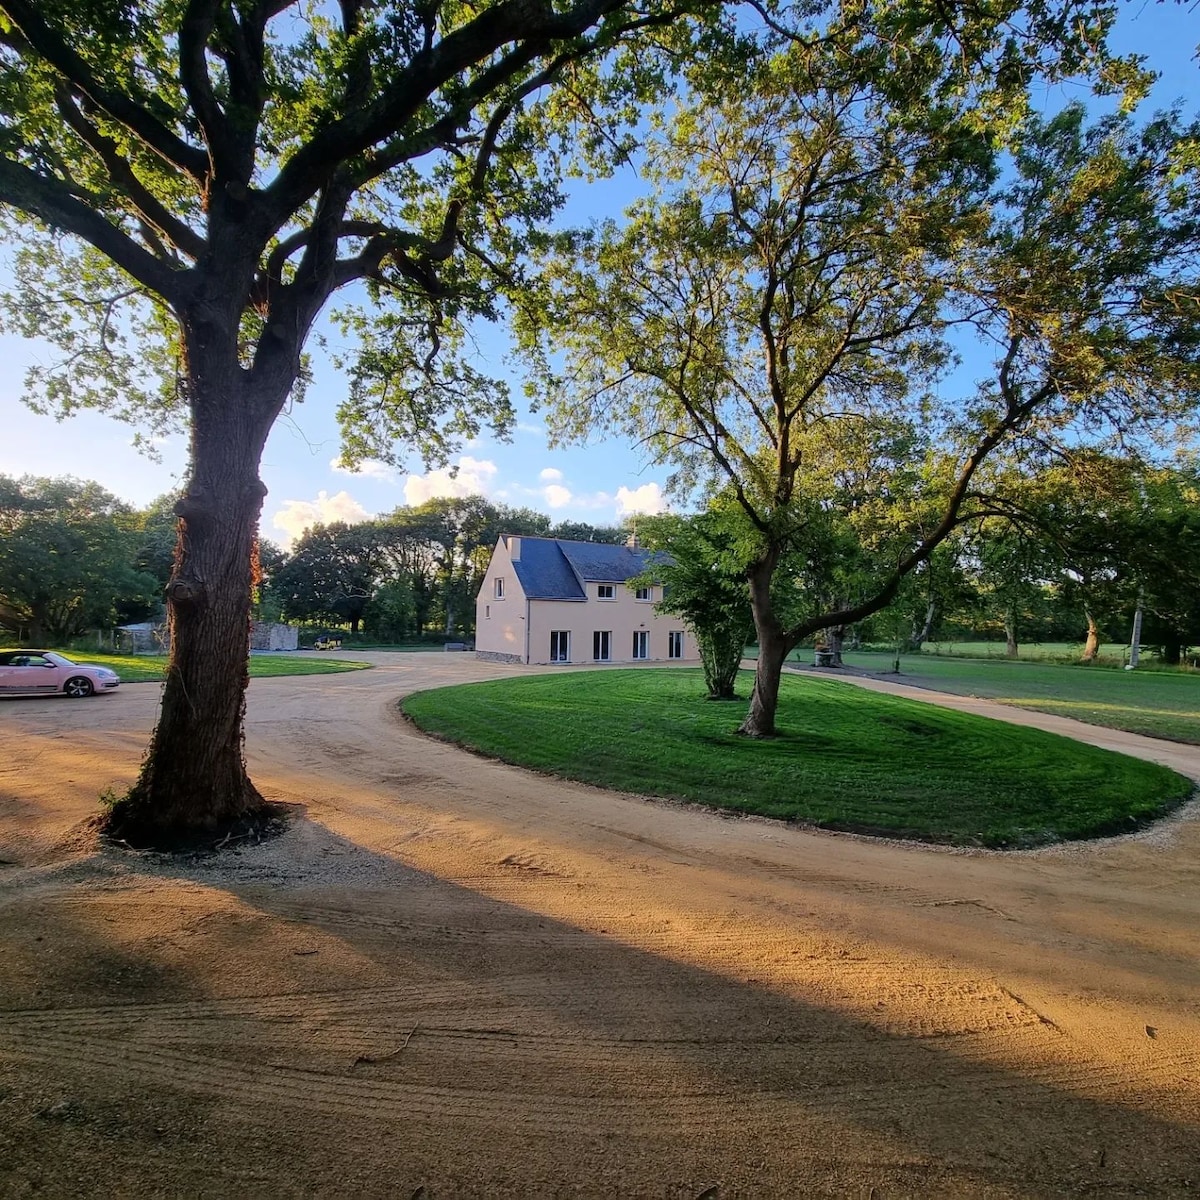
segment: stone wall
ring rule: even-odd
[[[522,664],[523,660],[520,655],[494,651],[476,650],[475,655],[478,660],[494,662]]]

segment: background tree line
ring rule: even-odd
[[[1083,660],[1093,661],[1102,642],[1127,642],[1137,604],[1143,607],[1142,642],[1173,664],[1200,641],[1200,463],[1157,465],[1080,451],[1050,470],[1027,475],[1011,462],[985,516],[957,530],[907,581],[892,606],[847,630],[826,631],[821,641],[838,651],[843,640],[915,650],[932,641],[1001,640],[1014,658],[1023,642],[1081,642]],[[502,533],[606,542],[625,541],[631,527],[552,521],[536,510],[498,505],[479,495],[404,506],[371,521],[311,526],[289,551],[261,538],[255,612],[260,619],[338,626],[382,644],[469,635],[474,631],[475,601],[493,547]],[[33,643],[65,644],[86,631],[161,617],[175,549],[174,494],[164,495],[142,510],[123,502],[92,481],[0,477],[0,629]],[[735,506],[718,501],[695,517],[640,518],[639,537],[674,557],[667,602],[696,629],[726,646],[718,690],[730,695],[742,645],[753,637],[747,586],[738,555],[739,515]],[[787,556],[776,579],[776,605],[785,613],[802,611],[828,594],[853,593],[857,584],[844,556],[826,557],[811,546]]]
[[[552,521],[532,509],[495,505],[480,495],[463,498],[439,498],[362,523],[314,525],[304,532],[290,552],[261,537],[254,613],[261,619],[343,626],[381,642],[416,640],[424,636],[467,636],[474,630],[476,596],[493,547],[501,533],[618,543],[628,537],[628,528]],[[172,574],[176,541],[175,494],[164,495],[142,510],[127,504],[92,481],[0,476],[0,629],[33,643],[65,644],[86,631],[163,617],[163,592]]]

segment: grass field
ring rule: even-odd
[[[901,657],[901,680],[953,693],[988,698],[1006,704],[1070,717],[1092,724],[1193,744],[1200,744],[1200,673],[1188,670],[1126,671],[1052,663],[941,657],[924,654]],[[891,654],[845,653],[845,663],[875,672],[890,671],[894,660]]]
[[[355,661],[267,654],[252,654],[249,661],[249,673],[252,678],[291,675],[328,674],[369,668],[369,664]],[[122,655],[99,652],[65,651],[68,657],[79,664],[92,663],[109,667],[117,672],[123,683],[154,682],[165,678],[166,656],[134,655]]]
[[[1001,641],[944,641],[924,643],[922,656],[952,656],[993,659],[1004,659],[1006,655],[1005,643]],[[1079,662],[1084,649],[1084,643],[1046,642],[1042,643],[1021,643],[1018,661],[1052,661]],[[1100,661],[1109,665],[1121,666],[1128,660],[1129,648],[1127,644],[1102,644],[1099,648]],[[1142,662],[1150,664],[1155,660],[1145,655]]]
[[[855,689],[820,678],[785,676],[782,682],[778,740],[754,741],[735,735],[744,705],[706,702],[700,673],[692,671],[617,670],[542,676],[433,690],[408,697],[402,709],[419,727],[504,761],[597,785],[821,826],[959,844],[1012,848],[1129,830],[1180,803],[1192,790],[1191,782],[1161,766],[1112,754],[1044,733]],[[745,674],[739,690],[748,695],[751,679]]]

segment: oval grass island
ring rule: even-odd
[[[708,702],[700,671],[636,669],[569,672],[434,689],[405,698],[401,710],[419,729],[504,762],[600,787],[832,829],[965,846],[1012,849],[1132,831],[1183,803],[1194,789],[1191,781],[1165,767],[1097,748],[1054,734],[863,690],[835,681],[787,676],[782,679],[776,740],[756,741],[736,735],[745,704]],[[747,696],[752,679],[745,674],[739,685]]]

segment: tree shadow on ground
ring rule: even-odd
[[[981,993],[975,1026],[940,1025],[934,996],[922,1033],[903,1036],[828,1004],[802,998],[765,964],[762,978],[740,974],[718,944],[687,948],[709,968],[678,960],[669,931],[655,949],[624,943],[582,896],[587,929],[412,868],[299,816],[276,845],[187,862],[109,850],[64,871],[54,892],[11,897],[2,910],[4,941],[19,942],[35,927],[55,930],[55,946],[80,948],[106,968],[41,967],[28,943],[0,1025],[0,1101],[9,1112],[9,1162],[39,1162],[38,1173],[9,1179],[63,1194],[110,1162],[108,1181],[131,1193],[164,1186],[178,1194],[303,1194],[440,1195],[665,1195],[901,1194],[1193,1193],[1197,1126],[1162,1103],[1152,1112],[1134,1064],[1125,1075],[1056,1053],[1063,1035],[1031,1012]],[[138,933],[122,924],[133,879],[161,896],[151,903],[140,889]],[[1029,1066],[1003,1066],[1005,1037],[1020,1040]],[[540,865],[509,863],[536,896]]]

